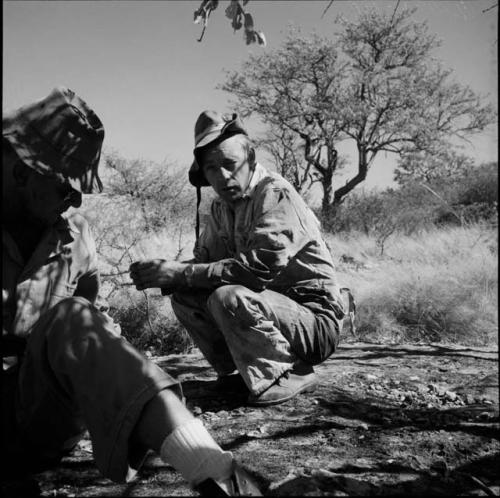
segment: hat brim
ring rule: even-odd
[[[192,164],[189,170],[188,175],[189,180],[192,185],[196,187],[206,187],[210,185],[206,179],[204,174],[196,159],[195,159]]]
[[[30,135],[22,134],[12,123],[3,127],[3,138],[7,140],[21,161],[27,166],[39,173],[46,176],[57,176],[54,172],[52,165],[55,161],[66,161],[69,165],[68,169],[73,171],[74,175],[62,177],[75,190],[83,194],[87,194],[92,193],[96,190],[102,193],[102,185],[100,181],[94,179],[91,171],[87,168],[82,174],[82,168],[81,164],[76,164],[68,158],[57,157],[57,152],[53,151],[47,152],[46,146],[39,143],[35,135]],[[45,151],[45,154],[39,151]]]
[[[195,150],[198,149],[202,148],[208,145],[212,142],[214,141],[221,136],[220,128],[219,130],[215,130],[209,133],[198,142],[195,147]]]

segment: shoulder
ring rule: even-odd
[[[282,176],[278,172],[270,171],[259,164],[258,169],[259,179],[255,187],[255,193],[260,194],[264,193],[268,191],[281,191],[293,193],[297,194],[293,186]]]
[[[277,173],[273,172],[267,172],[255,187],[254,193],[256,204],[260,206],[265,210],[277,204],[297,203],[303,203],[302,199],[295,189],[287,180]]]

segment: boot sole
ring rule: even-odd
[[[315,382],[305,386],[300,389],[292,394],[279,399],[267,400],[257,400],[259,399],[252,400],[250,398],[247,402],[248,405],[253,406],[269,406],[279,404],[287,401],[302,393],[310,393],[315,391],[318,386],[318,382],[316,380]]]

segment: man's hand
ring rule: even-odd
[[[138,261],[131,264],[129,269],[131,278],[137,290],[143,290],[149,288],[163,288],[173,291],[180,287],[185,286],[185,278],[183,272],[187,265],[182,263],[174,262],[170,262],[160,259],[148,260]]]

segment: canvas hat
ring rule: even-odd
[[[3,138],[8,141],[22,162],[39,173],[45,175],[59,178],[68,182],[72,188],[82,193],[91,193],[95,187],[99,192],[102,191],[102,184],[98,174],[98,167],[104,135],[103,124],[97,116],[80,97],[67,88],[61,86],[56,88],[45,98],[17,109],[3,117]]]
[[[201,113],[196,122],[194,131],[195,145],[193,153],[195,157],[189,171],[189,180],[191,184],[197,187],[207,186],[209,185],[198,162],[199,153],[210,145],[212,146],[235,134],[241,134],[248,135],[248,134],[237,114],[221,114],[215,111],[205,111]]]

